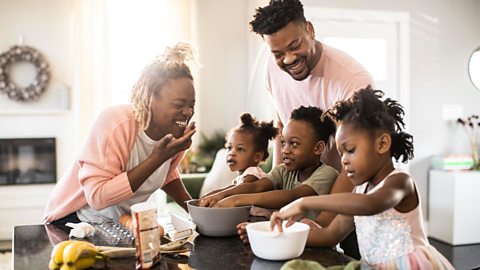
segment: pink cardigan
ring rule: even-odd
[[[102,112],[96,121],[76,161],[73,165],[56,185],[49,197],[44,214],[43,222],[55,221],[68,215],[88,204],[94,209],[99,210],[115,204],[131,197],[133,193],[127,177],[126,168],[132,148],[136,139],[138,126],[135,120],[132,105],[121,105],[109,108]],[[173,157],[164,185],[180,177],[177,167],[182,157],[184,152],[180,152]]]

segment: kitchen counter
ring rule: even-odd
[[[161,261],[155,265],[152,269],[279,269],[286,261],[270,261],[257,258],[252,252],[250,246],[244,246],[238,237],[222,237],[216,238],[212,237],[198,236],[195,240],[193,250],[190,252],[190,256],[171,256],[163,255]],[[52,225],[23,225],[25,226],[15,226],[13,238],[13,265],[15,270],[40,269],[48,269],[51,251],[56,243],[68,239],[68,230]],[[352,259],[339,252],[326,248],[306,248],[300,258],[318,261],[324,266],[341,265],[347,264]],[[108,269],[135,269],[135,258],[122,258],[108,261]],[[97,245],[107,245],[104,241],[95,236],[87,239]],[[95,267],[97,270],[103,266],[103,262],[96,262]]]

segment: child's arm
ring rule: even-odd
[[[254,193],[261,192],[274,189],[272,182],[267,178],[263,178],[251,183],[247,183],[241,184],[225,190],[204,198],[200,200],[200,207],[207,207],[212,206],[221,200],[227,197],[238,194]]]
[[[414,189],[413,180],[407,174],[399,173],[391,176],[386,179],[384,185],[375,191],[368,194],[356,194],[342,193],[326,195],[305,197],[297,200],[282,208],[279,213],[275,215],[277,223],[285,219],[289,219],[289,224],[303,216],[303,211],[307,209],[321,210],[329,211],[345,215],[372,215],[380,213],[393,207],[400,209],[404,212],[410,211],[419,203]]]
[[[200,197],[200,199],[201,199],[214,194],[219,192],[230,188],[234,186],[232,183],[231,185],[229,185],[225,187],[216,189],[209,192]]]
[[[310,247],[333,247],[345,238],[354,228],[354,222],[352,216],[342,215],[337,215],[331,223],[326,227],[311,229],[310,228],[309,232],[306,245]]]
[[[300,185],[293,189],[289,190],[273,190],[264,192],[249,194],[242,194],[228,197],[220,201],[213,206],[218,207],[233,207],[238,206],[253,205],[266,208],[273,209],[277,209],[299,198],[303,197],[317,195],[313,188],[308,185]]]

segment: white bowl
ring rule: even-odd
[[[306,243],[309,230],[309,226],[303,223],[297,222],[289,227],[285,227],[286,222],[283,223],[283,233],[279,233],[276,228],[273,232],[270,229],[270,221],[263,221],[261,222],[251,223],[246,226],[247,233],[251,248],[254,254],[258,257],[269,260],[287,260],[298,257],[303,253]]]
[[[251,206],[247,206],[224,208],[198,207],[198,200],[191,200],[186,202],[189,213],[192,220],[196,225],[197,230],[201,235],[218,237],[227,236],[232,236],[237,234],[236,225],[248,220]]]

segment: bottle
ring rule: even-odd
[[[160,240],[158,230],[157,216],[155,203],[147,202],[143,202],[131,206],[132,218],[135,238],[136,254],[136,269],[150,269],[154,264],[160,260]]]

